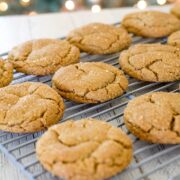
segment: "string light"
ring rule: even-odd
[[[91,8],[91,10],[93,13],[97,13],[101,11],[101,6],[97,4],[93,5]]]
[[[21,2],[28,3],[31,1],[29,0],[21,0]]]
[[[4,12],[8,10],[8,3],[3,1],[1,2],[0,3],[0,11],[3,11]]]
[[[38,14],[36,11],[31,11],[30,13],[29,11],[29,16],[34,16]]]
[[[20,4],[23,6],[29,6],[29,5],[31,2],[31,0],[20,0]]]
[[[72,10],[71,11],[75,9],[75,5],[74,1],[70,0],[68,0],[65,2],[65,6],[68,10]]]
[[[147,2],[144,0],[139,0],[137,3],[137,7],[140,9],[145,9],[147,6]]]
[[[157,2],[159,5],[163,5],[166,4],[167,0],[157,0]]]

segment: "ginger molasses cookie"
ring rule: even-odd
[[[180,31],[179,31],[172,33],[168,38],[168,44],[171,45],[175,46],[179,48],[180,48]]]
[[[119,61],[121,68],[129,75],[140,80],[152,82],[168,82],[173,81],[180,80],[180,49],[169,45],[155,44],[139,44],[129,48],[128,50],[122,52],[120,56]]]
[[[43,166],[54,175],[61,177],[67,180],[100,180],[108,178],[115,175],[120,172],[127,167],[130,162],[132,158],[132,143],[128,137],[121,129],[114,127],[109,124],[99,120],[93,119],[83,119],[76,121],[68,121],[51,127],[38,141],[36,145],[36,150],[37,156]]]
[[[113,53],[118,52],[123,49],[124,49],[130,45],[131,41],[131,37],[130,37],[125,29],[121,27],[116,27],[111,25],[99,23],[92,23],[76,29],[71,32],[70,33],[67,38],[68,41],[76,46],[82,50],[82,51],[93,54],[109,54]]]
[[[176,5],[171,9],[171,13],[180,19],[180,3],[176,3],[178,4],[174,4]]]
[[[79,59],[80,53],[78,48],[72,45],[68,42],[64,40],[46,39],[36,39],[38,40],[34,40],[28,41],[16,47],[10,51],[8,59],[13,63],[14,67],[17,71],[22,72],[26,74],[43,75],[45,75],[53,73],[58,69],[63,66],[79,62]]]
[[[174,16],[170,14],[162,12],[154,11],[144,11],[140,12],[137,12],[129,14],[125,16],[122,22],[122,24],[128,31],[140,36],[157,38],[160,37],[166,36],[170,34],[175,31],[179,30],[180,28],[180,21]]]
[[[179,144],[180,142],[180,93],[158,92],[153,93],[140,96],[130,101],[126,108],[124,113],[124,117],[125,123],[129,130],[136,136],[143,140],[155,143],[170,144]]]
[[[6,86],[12,81],[13,77],[13,66],[8,61],[4,60],[3,61],[0,57],[0,87],[2,87]]]
[[[30,82],[23,83],[14,85],[10,85],[6,87],[0,89],[0,130],[19,133],[35,132],[38,131],[43,130],[56,123],[60,120],[63,115],[64,109],[64,104],[62,99],[57,92],[47,85],[40,83]]]
[[[128,81],[123,73],[123,72],[112,66],[104,63],[98,62],[88,62],[84,63],[80,63],[72,65],[67,66],[59,69],[55,74],[52,80],[53,84],[53,88],[63,97],[70,100],[77,102],[84,103],[98,103],[110,100],[119,96],[126,90],[128,85]]]

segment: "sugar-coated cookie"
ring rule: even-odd
[[[129,48],[128,50],[122,52],[119,59],[120,67],[129,75],[137,79],[145,81],[154,82],[168,82],[173,81],[180,80],[180,50],[179,48],[168,45],[156,44],[139,44]]]
[[[156,11],[141,11],[139,12],[131,13],[125,16],[122,22],[122,24],[128,31],[140,36],[157,38],[169,35],[170,34],[175,31],[180,30],[180,20],[174,16],[170,14],[162,12]]]
[[[55,74],[52,79],[53,88],[63,97],[70,100],[77,102],[84,103],[99,103],[107,101],[115,98],[123,94],[123,92],[127,89],[128,81],[122,71],[108,64],[100,62],[88,62],[84,63],[80,63],[72,65],[67,66],[59,69]]]
[[[158,92],[154,93],[148,94],[140,96],[130,101],[125,110],[124,115],[125,124],[131,132],[142,140],[151,142],[155,143],[168,144],[179,144],[180,142],[180,93]]]
[[[9,61],[13,64],[16,71],[26,73],[24,74],[43,75],[51,74],[53,73],[58,69],[63,66],[79,62],[79,59],[80,53],[78,48],[72,45],[67,41],[63,40],[47,39],[36,39],[38,40],[34,40],[28,41],[16,47],[11,50],[8,57]]]
[[[48,130],[38,141],[36,145],[36,150],[37,156],[39,160],[46,170],[50,171],[54,175],[58,176],[67,180],[100,180],[108,178],[115,175],[120,172],[127,167],[130,162],[132,158],[132,143],[128,137],[121,129],[114,127],[109,124],[99,120],[91,119],[83,119],[76,121],[68,121],[54,126],[48,129]]]
[[[82,50],[80,51],[82,51],[93,54],[109,54],[114,53],[126,48],[127,47],[131,44],[131,37],[130,37],[125,29],[121,27],[114,27],[116,26],[100,23],[92,23],[76,29],[70,32],[67,38],[68,41],[76,46]]]
[[[62,99],[58,93],[49,86],[45,84],[34,82],[26,82],[21,84],[11,85],[0,89],[0,130],[12,132],[21,133],[34,132],[46,129],[50,126],[56,123],[60,120],[63,115],[64,111],[64,104]]]

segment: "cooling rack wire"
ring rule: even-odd
[[[137,180],[142,179],[151,180],[167,180],[180,180],[180,145],[169,145],[151,144],[141,141],[130,133],[126,128],[123,121],[123,111],[129,100],[142,94],[158,91],[179,92],[178,86],[180,82],[162,83],[150,83],[139,81],[127,76],[129,83],[127,92],[122,96],[110,101],[100,104],[95,105],[81,104],[77,104],[65,100],[65,104],[66,108],[64,118],[59,122],[63,122],[69,119],[74,119],[76,120],[85,117],[97,118],[106,121],[111,124],[124,130],[132,140],[134,149],[133,160],[129,167],[125,171],[110,179],[115,180]],[[35,146],[37,139],[41,136],[43,132],[40,132],[32,134],[16,134],[0,131],[0,149],[15,166],[20,169],[25,176],[30,180],[43,180],[58,179],[46,171],[45,171],[36,158],[35,151]],[[83,53],[81,55],[81,62],[101,61],[112,65],[118,68],[119,66],[118,61],[119,53],[108,55],[90,55]],[[14,72],[14,79],[12,83],[13,84],[29,81],[47,83],[45,84],[51,85],[51,76],[40,76],[26,75],[22,73]],[[166,43],[166,38],[156,39],[143,38],[132,35],[133,43],[131,44],[146,43]],[[5,58],[8,53],[4,53],[0,55]]]

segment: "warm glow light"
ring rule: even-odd
[[[21,1],[26,3],[30,2],[30,0],[21,0]]]
[[[139,0],[137,3],[137,7],[140,9],[145,9],[147,6],[147,2],[144,0]]]
[[[38,14],[38,13],[34,11],[30,11],[32,12],[29,12],[29,16],[34,16]]]
[[[20,4],[23,6],[28,6],[30,4],[31,0],[20,0]]]
[[[6,2],[2,1],[1,3],[0,1],[0,11],[4,11],[3,12],[8,10],[8,4]]]
[[[75,3],[71,0],[67,0],[65,3],[65,7],[69,10],[74,10],[75,6]]]
[[[167,0],[157,0],[157,2],[159,5],[163,5],[166,4]]]
[[[91,8],[91,10],[93,13],[97,13],[101,11],[101,6],[96,4],[97,5],[93,5]]]

